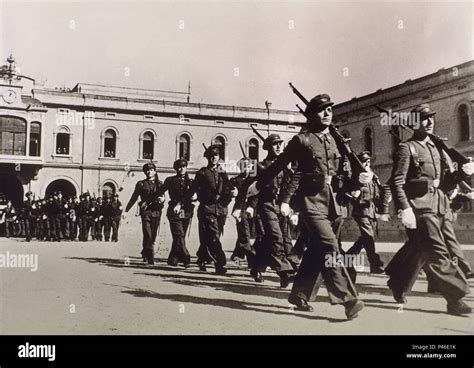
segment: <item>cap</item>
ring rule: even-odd
[[[179,159],[173,162],[173,168],[176,170],[181,167],[186,166],[188,166],[188,163],[186,159],[182,158]]]
[[[422,121],[431,116],[435,115],[437,113],[430,108],[429,104],[425,103],[424,103],[417,106],[413,109],[412,109],[411,113],[419,115],[420,121]]]
[[[331,106],[334,104],[330,99],[330,96],[326,94],[320,94],[311,99],[311,100],[308,104],[305,110],[306,113],[311,115],[312,114],[317,113],[325,109],[326,107]]]
[[[370,159],[371,159],[371,153],[368,151],[362,151],[364,152],[360,152],[357,156],[361,162],[364,162]]]
[[[263,145],[263,149],[265,150],[269,150],[270,147],[274,144],[279,142],[283,142],[283,139],[277,134],[270,134],[265,140]]]
[[[217,145],[213,144],[213,145],[208,146],[204,153],[204,157],[208,158],[214,155],[219,155],[220,151],[220,145]]]
[[[156,170],[156,166],[153,162],[149,162],[149,163],[144,164],[142,168],[143,172],[146,173],[149,169],[153,169]]]

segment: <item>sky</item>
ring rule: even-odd
[[[12,51],[23,74],[45,83],[47,87],[72,87],[78,82],[151,89],[185,91],[191,82],[191,102],[258,107],[265,107],[265,101],[271,101],[272,108],[293,110],[297,99],[287,86],[292,81],[308,98],[320,93],[327,93],[338,103],[413,79],[474,59],[473,32],[473,2],[339,1],[179,1],[61,1],[0,1],[0,56],[2,64]]]

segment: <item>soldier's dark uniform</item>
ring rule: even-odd
[[[94,201],[93,200],[91,211],[93,212],[92,215],[92,222],[91,231],[92,239],[95,240],[102,241],[103,223],[103,206],[102,199],[103,198],[99,197]]]
[[[56,193],[52,199],[50,206],[50,211],[51,215],[50,220],[51,227],[50,231],[52,231],[54,235],[53,237],[54,241],[60,242],[62,237],[61,226],[62,208],[63,204],[61,199],[60,201]]]
[[[92,204],[90,200],[90,197],[89,193],[84,193],[78,206],[78,215],[77,215],[79,230],[79,240],[84,242],[88,241],[90,226],[91,228],[92,208]]]
[[[77,237],[78,231],[78,224],[77,220],[78,214],[78,210],[79,202],[76,202],[76,197],[73,197],[68,200],[68,204],[69,210],[66,215],[66,220],[68,224],[69,234],[69,239],[74,241]]]
[[[348,318],[354,318],[363,305],[358,299],[356,290],[343,264],[335,266],[326,264],[327,259],[333,259],[340,254],[338,241],[336,233],[337,220],[343,212],[339,196],[341,187],[345,180],[343,174],[343,158],[334,139],[330,133],[325,134],[320,132],[324,128],[311,124],[306,131],[295,135],[284,150],[258,180],[257,185],[258,190],[271,180],[291,162],[298,162],[298,168],[292,176],[290,184],[280,192],[280,202],[288,203],[297,190],[297,204],[308,233],[311,238],[294,281],[293,287],[288,301],[296,306],[298,310],[310,311],[313,309],[306,303],[312,298],[314,290],[318,287],[318,279],[321,273],[327,290],[331,304],[344,304]],[[329,116],[329,106],[333,105],[328,95],[322,94],[312,99],[306,109],[306,114],[312,117],[320,113]]]
[[[352,216],[358,225],[361,235],[350,249],[345,254],[359,254],[364,247],[370,264],[370,273],[383,273],[383,263],[380,257],[376,252],[375,247],[375,239],[374,230],[376,219],[377,207],[382,201],[384,188],[375,174],[373,180],[369,183],[365,184],[355,183],[355,187],[351,189],[360,191],[360,195],[352,200],[353,205]],[[370,159],[370,153],[365,151],[358,155],[361,162],[364,162]]]
[[[11,202],[10,201],[10,206],[8,206],[4,208],[1,216],[4,218],[5,228],[5,234],[7,238],[14,235],[14,222],[16,218],[16,212],[14,208],[11,204]]]
[[[170,198],[166,214],[169,221],[173,241],[167,262],[170,265],[175,266],[179,263],[183,263],[186,268],[190,263],[191,258],[186,246],[186,235],[193,213],[194,206],[190,196],[189,197],[192,181],[186,172],[184,175],[177,175],[166,178],[160,191],[163,195],[167,190]],[[185,159],[179,159],[174,162],[173,167],[177,172],[180,167],[189,165]],[[180,209],[179,213],[175,213],[174,209],[179,203]]]
[[[245,259],[247,256],[247,262],[249,262],[249,268],[252,268],[251,264],[255,255],[255,251],[251,243],[251,233],[250,228],[252,220],[246,210],[248,206],[254,207],[246,200],[244,190],[246,189],[245,182],[249,177],[247,173],[243,172],[230,180],[232,186],[238,190],[238,195],[234,204],[233,211],[237,210],[237,209],[241,211],[240,219],[236,221],[237,238],[235,246],[231,256],[231,260],[236,261],[239,259]],[[240,201],[239,198],[243,198]]]
[[[406,142],[400,143],[394,158],[394,165],[391,178],[392,193],[396,207],[399,211],[412,208],[416,219],[416,229],[406,229],[409,240],[396,254],[385,270],[390,277],[388,284],[392,291],[396,300],[401,303],[405,302],[404,294],[411,289],[422,267],[425,271],[432,287],[441,293],[448,303],[448,312],[455,314],[462,314],[471,309],[462,303],[462,298],[470,292],[467,282],[460,268],[451,261],[446,245],[446,224],[445,217],[450,205],[449,199],[445,193],[455,187],[458,182],[464,178],[464,174],[460,171],[452,172],[446,171],[447,167],[434,143],[427,137],[415,131],[414,136]],[[434,114],[426,103],[419,106],[413,111],[421,116],[421,121]]]
[[[114,194],[114,199],[112,202],[112,206],[114,210],[114,214],[111,222],[112,228],[112,241],[114,242],[118,242],[118,232],[120,227],[120,223],[121,217],[123,211],[122,204],[118,198],[119,198],[118,194]]]
[[[49,200],[43,198],[42,203],[42,210],[41,219],[43,235],[43,239],[46,241],[50,241],[51,239],[50,222],[50,211],[51,205]]]
[[[220,241],[220,237],[223,231],[228,210],[227,207],[231,200],[231,192],[232,187],[226,173],[222,170],[220,166],[214,167],[209,166],[203,167],[196,173],[190,192],[190,196],[196,193],[200,203],[198,208],[197,215],[199,222],[199,233],[200,245],[197,254],[198,259],[197,262],[201,270],[205,270],[205,264],[211,261],[215,263],[215,270],[217,274],[225,274],[226,258]],[[219,154],[219,146],[212,145],[206,149],[204,154],[206,158]]]
[[[154,246],[160,222],[163,205],[157,200],[158,196],[157,195],[163,183],[158,178],[157,174],[153,180],[145,179],[137,182],[135,189],[126,207],[125,212],[128,212],[138,199],[141,198],[140,213],[142,223],[143,241],[143,248],[141,253],[144,260],[150,264],[154,264]],[[143,165],[143,171],[145,172],[150,169],[156,169],[155,165],[151,163]],[[150,201],[150,205],[145,209],[141,206]]]
[[[34,228],[33,206],[34,202],[31,198],[32,194],[32,192],[28,192],[25,197],[29,198],[23,202],[22,215],[22,217],[24,225],[26,240],[27,242],[31,241],[33,228]]]
[[[38,201],[34,201],[33,217],[34,219],[34,233],[37,240],[43,240],[43,230],[41,217],[43,212],[42,207],[41,200],[36,200]]]

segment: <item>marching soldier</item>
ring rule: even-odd
[[[419,117],[419,126],[413,125],[414,133],[412,138],[400,144],[394,158],[394,165],[391,178],[391,186],[395,204],[402,223],[406,227],[409,240],[396,254],[385,271],[390,277],[388,284],[396,301],[401,304],[406,302],[405,293],[410,290],[416,279],[422,266],[432,287],[440,292],[447,301],[447,310],[449,314],[460,315],[471,313],[471,308],[463,301],[463,297],[470,293],[468,284],[460,268],[452,262],[446,244],[446,215],[450,204],[446,192],[454,188],[457,183],[474,173],[474,163],[466,163],[458,170],[451,173],[446,165],[443,151],[438,150],[429,135],[434,131],[434,113],[428,104],[422,104],[413,109],[411,114]],[[412,252],[410,257],[403,256],[406,252]]]
[[[257,212],[262,222],[264,235],[262,237],[262,242],[255,248],[256,254],[255,266],[251,269],[251,274],[258,283],[263,279],[262,274],[268,266],[275,270],[280,278],[280,285],[284,288],[288,286],[294,272],[294,267],[287,257],[291,251],[285,252],[285,247],[282,226],[287,226],[286,218],[289,214],[283,215],[280,211],[280,207],[277,202],[280,190],[288,182],[291,175],[289,168],[285,166],[282,170],[275,175],[266,185],[261,188],[258,194],[257,205]],[[283,141],[278,134],[270,134],[264,141],[263,147],[268,153],[266,158],[258,164],[257,175],[263,175],[269,166],[275,161],[282,151],[282,145]]]
[[[123,211],[122,204],[119,199],[119,195],[114,193],[114,197],[112,202],[112,206],[114,210],[114,215],[111,223],[112,225],[112,241],[114,242],[118,242],[118,231],[120,226],[120,222],[121,216]]]
[[[69,234],[69,239],[73,241],[76,239],[78,231],[78,225],[77,220],[79,200],[76,196],[75,196],[68,198],[68,206],[69,210],[66,215],[66,220],[68,224]]]
[[[147,178],[136,183],[135,189],[125,209],[126,214],[140,197],[141,201],[139,204],[140,208],[140,213],[142,224],[143,240],[142,244],[143,248],[141,253],[144,261],[150,264],[154,264],[154,246],[160,222],[164,199],[159,193],[162,183],[158,178],[156,171],[156,167],[154,163],[146,163],[143,167],[143,171]]]
[[[364,303],[358,299],[356,290],[343,264],[338,261],[340,253],[338,239],[334,227],[342,212],[338,193],[347,181],[343,168],[343,159],[336,142],[329,131],[332,120],[332,103],[328,95],[322,94],[313,98],[308,104],[305,111],[308,129],[294,136],[285,149],[258,179],[257,183],[249,188],[249,194],[252,195],[268,183],[291,162],[297,161],[298,168],[291,178],[291,182],[280,194],[282,216],[290,213],[289,200],[296,191],[298,206],[308,234],[311,238],[295,278],[289,301],[296,306],[295,310],[308,311],[314,310],[308,303],[318,285],[319,276],[322,275],[330,300],[330,304],[343,304],[348,320],[357,317],[359,311],[363,309]],[[362,183],[369,183],[372,179],[371,173],[361,173],[358,180]]]
[[[376,252],[375,248],[374,229],[378,209],[377,207],[383,198],[383,188],[375,173],[372,181],[366,184],[356,183],[356,188],[351,193],[353,200],[353,207],[352,216],[358,225],[361,235],[350,249],[345,254],[359,254],[364,247],[370,264],[370,273],[380,274],[384,273],[383,263],[380,257]],[[371,157],[370,152],[365,151],[358,155],[359,159],[362,163],[366,170],[370,170]]]
[[[198,258],[197,262],[201,271],[206,271],[206,263],[212,261],[215,265],[215,273],[219,275],[224,275],[227,271],[225,267],[226,263],[226,256],[222,249],[222,245],[220,241],[220,237],[223,231],[228,209],[227,207],[231,200],[232,196],[232,187],[227,175],[219,164],[219,145],[212,145],[205,149],[204,156],[208,161],[208,165],[200,169],[196,174],[190,192],[190,196],[197,192],[197,197],[200,203],[197,212],[199,223],[199,232],[200,246],[197,253]]]
[[[33,213],[34,207],[33,209],[34,204],[33,199],[33,193],[30,191],[28,191],[25,196],[26,196],[27,200],[24,201],[23,205],[22,216],[24,224],[25,233],[27,242],[31,241],[32,236],[32,232],[34,228],[34,220]]]
[[[8,199],[6,207],[4,208],[2,212],[1,217],[5,224],[5,234],[7,238],[8,238],[13,235],[14,235],[14,222],[17,218],[16,213],[11,201],[9,200]]]
[[[92,208],[92,204],[90,200],[90,196],[89,192],[85,192],[87,193],[83,193],[81,200],[78,206],[78,220],[79,232],[80,232],[79,236],[79,240],[84,242],[88,241],[90,226],[91,228]]]
[[[184,159],[179,159],[174,162],[173,167],[177,174],[173,176],[166,178],[160,191],[163,195],[167,190],[170,198],[166,215],[169,221],[171,233],[173,239],[170,253],[167,261],[168,265],[175,266],[179,263],[183,263],[184,267],[189,267],[191,258],[186,246],[185,238],[193,213],[194,206],[192,202],[192,198],[189,195],[192,182],[187,172],[188,161]]]
[[[92,234],[92,239],[95,240],[102,241],[103,219],[103,206],[102,197],[98,197],[92,204],[92,209],[91,207],[92,215],[92,226],[93,230],[91,230]]]
[[[249,158],[244,158],[238,161],[241,173],[230,180],[232,186],[238,190],[238,195],[236,199],[232,213],[232,215],[236,220],[237,239],[235,247],[231,256],[231,260],[235,262],[246,257],[250,269],[254,268],[252,265],[253,258],[255,257],[255,250],[251,244],[250,222],[252,219],[255,209],[251,202],[246,200],[245,192],[245,184],[250,178],[250,174],[253,170],[253,163]]]

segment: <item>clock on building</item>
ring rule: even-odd
[[[3,100],[7,103],[10,104],[14,102],[16,100],[17,96],[16,92],[12,89],[7,89],[2,95]]]

